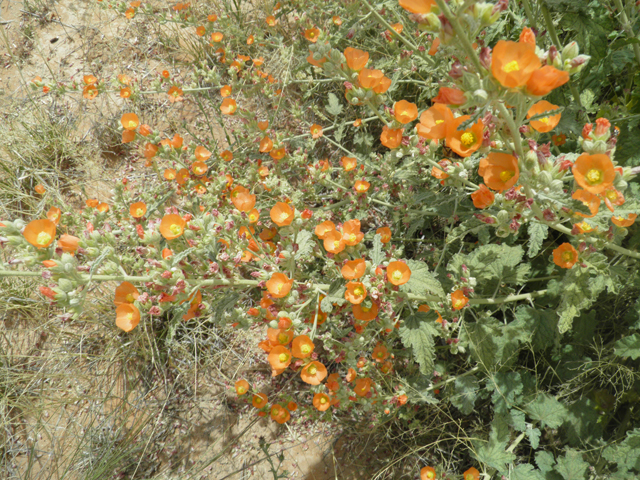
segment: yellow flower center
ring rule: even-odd
[[[454,308],[458,309],[463,307],[462,306],[464,305],[464,301],[460,299],[456,300],[453,303]]]
[[[427,474],[427,478],[432,479],[436,478],[435,477],[433,473],[434,472],[428,472]]]
[[[398,281],[402,279],[402,272],[401,272],[398,270],[397,270],[393,272],[392,277],[395,281]]]
[[[513,60],[505,65],[502,70],[506,73],[510,73],[514,71],[519,71],[520,69],[517,60]]]
[[[280,221],[282,222],[286,221],[289,217],[289,213],[285,212],[282,212],[280,215]]]
[[[254,396],[254,400],[256,404],[261,404],[263,401],[262,397],[260,397],[256,396],[255,398]]]
[[[356,242],[357,238],[357,236],[356,235],[352,233],[352,234],[348,235],[350,236],[348,237],[350,242]]]
[[[279,356],[279,361],[283,363],[287,361],[289,358],[288,354],[284,353],[281,353]]]
[[[564,262],[569,262],[573,261],[573,257],[574,257],[573,253],[570,251],[567,251],[563,252],[561,257]]]
[[[131,303],[133,303],[135,299],[134,298],[132,293],[128,293],[125,298],[126,302]]]
[[[137,126],[135,121],[130,120],[128,123],[129,130],[130,129],[135,129],[136,127]]]
[[[140,217],[144,215],[144,213],[145,213],[143,209],[139,208],[136,211],[136,216]]]
[[[51,216],[51,218],[55,220],[56,219],[57,219],[59,215],[57,213],[53,213]]]
[[[250,213],[249,218],[251,222],[255,222],[257,219],[257,215],[253,214],[251,214]]]
[[[612,201],[616,200],[617,199],[617,195],[615,191],[608,191],[606,194],[607,198]]]
[[[326,396],[325,398],[324,396],[320,398],[320,403],[324,405],[325,403],[326,405],[327,401]]]
[[[311,375],[315,375],[317,372],[317,367],[313,364],[308,367],[307,372]]]
[[[436,120],[435,123],[437,125],[444,123],[444,120],[440,119],[438,120]]]
[[[41,232],[37,235],[36,242],[39,245],[46,245],[50,242],[52,238],[50,234],[46,232]]]
[[[383,351],[379,351],[377,354],[378,359],[379,358],[383,358],[384,357],[384,353]]]
[[[306,354],[310,353],[311,349],[309,345],[307,344],[303,344],[300,349],[303,354]]]
[[[548,124],[549,120],[549,118],[547,117],[545,117],[538,120],[543,123]]]
[[[335,241],[333,242],[334,246],[335,249],[339,248],[340,244],[340,242],[339,241]]]
[[[616,217],[615,218],[619,221],[623,221],[624,219],[624,217],[618,216]]]
[[[371,307],[362,306],[361,309],[364,313],[366,313],[370,311],[371,309]]]
[[[132,313],[128,313],[126,316],[126,318],[128,321],[132,321],[133,319],[133,315]]]
[[[585,176],[588,182],[593,185],[593,184],[597,184],[602,183],[603,179],[603,173],[601,170],[597,169],[590,169]]]
[[[476,137],[474,133],[472,132],[466,132],[461,135],[460,142],[467,148],[471,147],[476,141]]]
[[[288,343],[289,337],[285,333],[281,333],[278,337],[278,339],[279,343],[285,345]]]
[[[500,178],[502,182],[506,182],[510,180],[515,174],[515,172],[513,171],[507,170],[500,172]]]
[[[170,231],[175,235],[176,235],[180,234],[182,230],[180,225],[176,224],[172,224],[170,227]]]
[[[356,287],[353,291],[356,296],[360,296],[364,295],[364,289],[361,287]]]
[[[237,392],[238,394],[242,394],[246,393],[246,389],[242,386],[238,386],[237,388]]]
[[[277,293],[281,293],[281,292],[283,288],[284,284],[281,283],[276,287]]]

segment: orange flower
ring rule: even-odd
[[[368,322],[376,318],[378,313],[379,309],[376,303],[371,302],[371,307],[365,304],[369,302],[364,302],[359,304],[352,304],[352,312],[356,320]]]
[[[98,94],[98,90],[96,86],[94,85],[86,85],[83,89],[83,97],[86,99],[91,100],[95,98]]]
[[[360,230],[361,225],[360,220],[354,219],[348,221],[343,224],[343,240],[346,245],[353,246],[357,245],[364,237],[364,234]]]
[[[159,230],[163,237],[167,240],[172,240],[179,237],[183,234],[186,223],[184,219],[180,215],[174,214],[168,214],[163,217],[160,225]]]
[[[420,118],[420,122],[417,126],[417,132],[419,136],[430,139],[441,139],[445,138],[447,124],[453,120],[453,115],[450,109],[445,105],[441,103],[437,103],[421,114]]]
[[[363,397],[367,395],[371,389],[372,381],[369,377],[367,377],[356,379],[356,383],[354,387],[354,391],[358,396]]]
[[[89,199],[85,201],[86,206],[90,208],[94,208],[98,206],[99,202],[97,199]]]
[[[116,312],[116,326],[125,331],[125,332],[129,332],[135,328],[138,324],[140,320],[140,313],[137,307],[131,304],[124,303],[117,307]]]
[[[565,242],[552,251],[553,255],[554,263],[559,267],[568,269],[572,268],[574,264],[578,261],[578,251],[569,243]]]
[[[123,144],[133,142],[135,139],[136,134],[135,131],[131,130],[123,130],[122,135],[122,142]]]
[[[481,119],[479,120],[469,128],[464,130],[458,130],[458,126],[471,118],[468,114],[454,119],[446,124],[446,145],[459,155],[463,157],[468,157],[481,147],[483,139],[483,131],[484,125]]]
[[[461,90],[454,88],[445,87],[441,87],[439,90],[438,95],[432,99],[432,103],[440,103],[448,105],[460,106],[466,103],[466,98],[464,94]]]
[[[336,230],[332,230],[324,236],[323,241],[324,248],[329,252],[335,254],[339,253],[343,251],[345,247],[345,243],[343,240],[343,235]]]
[[[255,40],[254,35],[251,35],[247,38],[246,43],[247,45],[251,45],[253,44]]]
[[[601,201],[597,195],[582,189],[578,189],[572,194],[572,198],[581,202],[590,209],[591,215],[587,215],[576,211],[575,214],[582,217],[586,218],[590,218],[595,216],[598,212]]]
[[[416,104],[403,100],[402,100],[395,103],[393,107],[394,112],[394,116],[397,121],[403,124],[409,123],[416,119],[418,115],[418,110]]]
[[[399,261],[389,262],[387,269],[387,278],[390,283],[397,286],[402,285],[408,282],[411,276],[411,271],[407,264]]]
[[[366,268],[366,264],[364,260],[360,258],[352,261],[348,261],[343,265],[341,269],[341,273],[344,279],[349,280],[354,280],[359,278],[363,276],[365,272]]]
[[[385,74],[380,70],[371,69],[363,68],[358,75],[358,82],[362,88],[368,89],[372,89],[378,86]]]
[[[110,207],[109,206],[107,203],[103,202],[100,202],[96,208],[99,212],[104,213],[108,212]]]
[[[323,131],[321,126],[317,124],[313,124],[310,128],[310,132],[312,136],[313,140],[319,138],[323,136]]]
[[[201,176],[207,173],[208,167],[204,162],[200,161],[196,161],[191,165],[191,169],[196,176]]]
[[[115,293],[114,304],[117,306],[126,303],[132,304],[139,296],[139,293],[135,286],[129,282],[124,281],[116,288]]]
[[[269,27],[272,27],[276,25],[276,20],[274,16],[270,15],[271,16],[266,17],[265,21]]]
[[[258,121],[257,124],[258,128],[262,131],[264,131],[268,128],[269,124],[268,120],[266,121]]]
[[[357,180],[354,185],[354,189],[357,193],[361,193],[362,194],[367,192],[370,187],[370,183],[365,180]]]
[[[272,150],[269,154],[269,156],[273,158],[274,160],[278,160],[282,159],[285,155],[286,151],[285,152],[285,147],[281,147],[281,148],[274,150]]]
[[[187,312],[182,317],[183,321],[187,321],[197,316],[200,304],[202,303],[202,296],[200,291],[198,290],[196,293],[191,295],[188,299],[190,302],[190,306]],[[185,302],[182,300],[181,304]]]
[[[535,52],[535,48],[531,44],[500,40],[493,49],[491,65],[492,74],[500,84],[507,88],[516,88],[526,85],[534,72],[540,68],[541,63]]]
[[[434,468],[432,467],[426,466],[428,467],[423,467],[420,472],[420,480],[432,480],[436,479],[436,472]]]
[[[310,356],[314,350],[314,345],[310,338],[306,335],[301,335],[294,338],[292,342],[292,353],[294,357],[302,359],[306,358]]]
[[[327,234],[333,231],[335,231],[335,224],[328,220],[326,221],[321,223],[316,226],[314,231],[318,238],[322,239],[326,238]]]
[[[47,213],[46,217],[56,225],[58,225],[59,222],[61,217],[61,211],[60,209],[56,207],[52,207]]]
[[[273,369],[277,371],[285,369],[290,365],[292,358],[291,352],[285,347],[281,345],[276,345],[271,351],[268,356],[268,360]]]
[[[220,109],[223,114],[228,115],[232,115],[236,112],[237,108],[237,105],[235,100],[231,98],[225,98],[222,103]]]
[[[298,407],[298,405],[294,402],[292,401],[287,404],[287,409],[290,411],[296,411]]]
[[[132,91],[130,87],[122,87],[119,94],[121,98],[127,99],[131,97],[132,93]]]
[[[59,237],[57,245],[64,251],[62,252],[72,253],[76,252],[78,248],[79,238],[77,237],[66,234],[64,234]]]
[[[46,190],[44,186],[40,184],[39,184],[35,186],[34,189],[38,194],[44,194]]]
[[[382,94],[386,92],[389,88],[391,85],[391,79],[385,76],[383,76],[380,80],[380,81],[377,85],[373,87],[373,91],[378,94]]]
[[[340,161],[345,171],[350,171],[355,169],[357,165],[357,159],[353,157],[349,157],[343,156]]]
[[[591,155],[584,153],[578,157],[572,167],[572,172],[577,183],[588,192],[598,194],[611,187],[615,176],[615,172],[613,164],[610,158],[604,154],[599,154]]]
[[[387,359],[389,357],[389,353],[387,349],[383,344],[379,343],[378,343],[372,352],[372,357],[376,362],[380,363]]]
[[[553,90],[567,83],[569,79],[569,72],[559,70],[549,65],[546,65],[541,68],[533,72],[526,85],[527,91],[530,95],[537,96],[545,96]]]
[[[267,136],[266,136],[260,141],[259,150],[262,153],[266,153],[270,152],[273,148],[273,141]]]
[[[293,279],[289,279],[285,274],[277,272],[272,274],[271,278],[266,282],[266,286],[268,290],[272,297],[277,298],[282,298],[286,296],[289,292],[293,284]]]
[[[288,421],[291,417],[289,411],[285,408],[278,404],[272,406],[270,413],[271,418],[279,424],[283,424]]]
[[[254,394],[252,398],[252,404],[255,408],[260,409],[266,406],[268,398],[266,394],[262,393],[257,393],[259,394]]]
[[[484,209],[492,205],[495,199],[495,195],[487,188],[485,184],[480,184],[479,189],[472,193],[471,196],[474,206],[479,209]]]
[[[186,168],[182,168],[177,172],[176,177],[176,182],[180,185],[184,185],[189,178],[190,176],[189,172]]]
[[[348,68],[353,70],[358,71],[362,70],[366,65],[369,59],[369,54],[368,52],[357,49],[351,47],[347,47],[344,51],[344,56],[345,56]]]
[[[320,31],[318,28],[314,27],[315,28],[306,29],[304,33],[304,37],[308,40],[313,43],[316,43],[319,37]]]
[[[146,143],[144,149],[144,154],[145,158],[149,159],[154,157],[156,155],[159,148],[157,145],[150,143]]]
[[[479,480],[480,476],[479,472],[476,468],[472,467],[463,473],[463,480]]]
[[[43,219],[41,220],[35,220],[26,225],[25,229],[23,231],[23,235],[30,244],[39,249],[48,247],[54,240],[56,232],[56,224],[48,219]]]
[[[56,262],[52,260],[44,260],[42,263],[45,268],[52,268],[57,266],[57,262]]]
[[[628,214],[627,218],[625,219],[624,217],[620,216],[614,216],[610,219],[616,226],[624,228],[631,226],[635,221],[638,215],[636,214]]]
[[[493,190],[500,191],[508,190],[516,184],[519,178],[519,169],[517,159],[511,155],[502,153],[492,152],[485,158],[480,161],[478,173],[482,176],[486,185]]]
[[[399,0],[399,6],[412,13],[423,14],[430,13],[431,9],[435,4],[434,0]]]
[[[206,149],[205,147],[201,146],[197,146],[195,149],[194,154],[195,156],[197,161],[204,162],[210,158],[211,156],[211,152]]]
[[[293,330],[289,329],[277,328],[268,328],[267,332],[267,336],[269,340],[274,346],[277,345],[287,346],[292,340],[294,335]]]
[[[614,205],[617,206],[624,205],[625,201],[624,195],[615,188],[607,189],[603,195],[601,195],[608,209],[612,212],[614,212]]]
[[[183,92],[180,88],[176,86],[172,86],[168,91],[167,93],[169,97],[170,103],[173,103],[178,102],[183,100],[182,96]]]
[[[124,129],[129,130],[135,130],[139,124],[139,120],[137,115],[133,113],[124,113],[121,118],[121,123]]]
[[[429,55],[433,56],[436,54],[441,42],[440,38],[438,37],[436,37],[431,46],[428,52]]]
[[[558,114],[541,118],[530,122],[530,126],[535,130],[542,133],[548,132],[557,126],[561,119],[561,115],[559,112]],[[550,103],[545,100],[541,100],[532,106],[527,113],[527,118],[530,118],[534,116],[545,112],[559,109],[559,107]]]
[[[232,202],[237,209],[244,212],[249,212],[254,208],[256,201],[256,195],[251,194],[249,190],[239,185],[238,185],[230,192],[230,197]]]
[[[381,237],[381,243],[385,244],[390,242],[392,233],[389,227],[381,227],[376,230],[376,234],[379,234]]]
[[[282,202],[277,202],[275,206],[270,210],[270,215],[271,219],[274,223],[280,227],[287,226],[291,224],[294,218],[294,211],[289,204]]]
[[[380,140],[383,145],[390,149],[396,148],[400,145],[402,141],[402,137],[403,129],[390,129],[385,125],[380,136]]]
[[[459,289],[451,294],[452,310],[459,310],[463,308],[468,302],[469,298],[465,296],[462,290]]]
[[[317,361],[313,361],[302,368],[301,373],[301,379],[306,383],[313,385],[319,385],[324,379],[327,375],[327,371],[325,366],[321,363]]]
[[[86,75],[84,76],[83,77],[83,81],[86,85],[90,85],[95,84],[98,82],[97,78],[93,75]]]
[[[220,155],[221,159],[227,162],[230,162],[233,158],[233,154],[232,152],[228,150],[224,150],[224,151],[220,153]]]
[[[242,379],[236,382],[235,383],[235,388],[238,395],[243,395],[247,392],[249,388],[249,384],[246,380]]]
[[[342,23],[342,21],[340,17],[338,16],[332,16],[332,21],[336,26],[340,26]]]
[[[366,289],[363,283],[350,281],[346,284],[345,299],[353,304],[359,304],[363,302],[367,295]]]
[[[536,43],[536,39],[535,34],[531,28],[525,27],[524,27],[520,35],[519,40],[520,43],[525,43],[530,45],[534,47],[535,49]]]
[[[221,42],[223,39],[224,38],[224,34],[220,32],[214,32],[213,34],[212,32],[211,38],[212,42],[217,43]]]
[[[330,400],[329,396],[324,393],[316,393],[313,398],[312,402],[314,407],[318,410],[323,412],[330,408]]]

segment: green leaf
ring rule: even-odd
[[[564,480],[584,480],[586,471],[590,465],[582,459],[582,455],[577,451],[572,449],[568,449],[564,457],[558,457],[555,469],[562,476]]]
[[[586,269],[575,267],[568,272],[563,278],[561,292],[561,301],[558,309],[559,317],[558,328],[560,333],[564,333],[570,330],[572,326],[574,318],[579,315],[580,311],[589,307],[597,300],[598,296],[606,287],[606,283],[603,275],[599,275],[591,277],[590,272]]]
[[[477,290],[482,290],[493,293],[497,285],[503,283],[521,283],[528,273],[528,267],[517,269],[523,257],[524,252],[521,246],[512,247],[505,244],[488,244],[478,248],[468,255],[456,254],[448,266],[448,270],[455,271],[458,275],[475,277],[478,283]],[[468,274],[463,274],[462,265],[466,265],[471,272]]]
[[[640,334],[635,333],[629,336],[624,337],[617,341],[614,346],[614,350],[615,354],[624,358],[631,358],[635,360],[640,357]]]
[[[495,411],[499,413],[505,413],[506,411],[519,403],[518,401],[523,391],[523,384],[521,376],[519,372],[498,372],[487,381],[487,390],[493,392],[492,397],[492,401],[495,407]]]
[[[589,444],[597,444],[603,433],[603,425],[601,418],[600,410],[594,401],[584,396],[583,398],[570,405],[562,427],[571,446],[577,447]]]
[[[629,470],[634,469],[636,473],[640,472],[640,427],[628,432],[625,440],[617,444],[606,447],[603,452],[604,458],[610,462],[617,464],[618,471],[628,472]]]
[[[558,318],[554,311],[526,306],[518,307],[515,313],[517,319],[522,322],[526,330],[533,331],[532,344],[534,351],[542,351],[549,347],[556,345],[559,340],[559,334],[557,326],[558,322]]]
[[[553,397],[545,393],[540,393],[533,402],[526,406],[525,410],[532,419],[540,422],[542,429],[546,426],[550,428],[557,428],[562,424],[567,413],[567,410],[565,406]]]
[[[529,440],[530,444],[533,449],[537,449],[539,445],[540,435],[541,437],[541,431],[537,428],[529,428],[525,430],[525,431]]]
[[[427,263],[413,260],[407,260],[406,262],[411,271],[411,275],[410,279],[405,285],[401,286],[401,290],[410,292],[416,295],[422,296],[433,295],[443,299],[447,296],[446,295],[440,283],[432,273],[428,271]]]
[[[342,113],[343,107],[340,102],[337,96],[333,93],[328,93],[329,104],[325,106],[328,113],[334,116],[338,116]]]
[[[434,360],[435,356],[434,343],[434,337],[438,336],[439,332],[436,327],[436,323],[429,320],[427,315],[420,312],[406,318],[399,330],[399,332],[402,342],[406,348],[411,348],[413,352],[413,356],[419,365],[421,374],[432,376],[434,369]]]
[[[520,345],[529,338],[531,333],[515,322],[505,325],[493,317],[489,317],[475,323],[465,322],[461,328],[460,339],[463,345],[468,345],[471,356],[488,371],[497,370],[515,362]]]
[[[376,234],[373,241],[373,246],[370,255],[371,260],[374,267],[380,265],[384,261],[385,257],[383,250],[383,245],[381,241],[381,236],[378,234]],[[412,274],[413,276],[413,269]]]
[[[506,452],[506,441],[498,441],[499,434],[496,428],[493,427],[488,441],[478,445],[478,442],[475,442],[476,450],[474,456],[477,460],[497,470],[501,473],[507,475],[509,470],[507,465],[515,461],[516,455],[511,452]]]
[[[550,452],[544,451],[540,451],[535,454],[535,460],[536,464],[542,473],[545,474],[552,472],[553,468],[556,463],[554,457]]]
[[[548,226],[538,222],[531,222],[528,224],[529,244],[527,254],[531,258],[535,257],[538,253],[544,241],[548,235],[549,228]]]
[[[511,480],[544,480],[544,478],[539,470],[536,470],[533,465],[527,464],[520,464],[515,467],[510,477]]]
[[[298,250],[296,253],[296,259],[306,255],[310,254],[313,250],[315,243],[313,239],[313,235],[310,231],[306,230],[301,230],[296,237],[296,242],[298,246]]]
[[[477,378],[472,375],[470,376],[460,377],[455,380],[454,385],[455,392],[450,399],[451,403],[461,411],[464,415],[468,415],[472,413],[479,388]]]

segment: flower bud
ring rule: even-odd
[[[59,288],[64,292],[68,293],[73,291],[75,288],[72,282],[64,278],[60,278],[62,279],[59,279],[58,284]]]
[[[562,49],[562,58],[564,62],[572,60],[579,54],[579,47],[577,43],[578,42],[572,41]]]
[[[511,215],[505,210],[500,210],[502,211],[498,212],[497,217],[498,223],[503,224],[504,224],[508,223],[511,219]]]
[[[478,89],[473,92],[473,99],[479,104],[485,104],[488,99],[488,93],[483,89]]]
[[[502,225],[496,229],[496,234],[498,237],[505,238],[509,236],[511,232],[509,226],[507,225]]]
[[[424,20],[428,30],[439,32],[442,26],[441,22],[439,18],[435,13],[431,12],[423,16]]]

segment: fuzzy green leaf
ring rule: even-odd
[[[553,397],[545,393],[540,393],[533,402],[526,406],[525,410],[533,420],[539,421],[542,427],[548,426],[550,428],[558,428],[563,422],[567,413],[566,407]]]
[[[523,464],[516,466],[511,475],[511,480],[544,480],[544,478],[539,470],[536,470],[533,465],[527,464]]]
[[[548,235],[549,228],[548,226],[538,222],[530,222],[528,226],[529,242],[528,248],[527,255],[531,258],[535,257],[539,252],[544,241]]]
[[[313,235],[310,231],[306,230],[301,230],[296,237],[296,242],[298,246],[298,250],[296,253],[296,259],[306,255],[310,254],[313,250],[315,243],[313,239]]]
[[[451,403],[461,411],[464,415],[468,415],[472,413],[479,388],[477,378],[471,375],[471,376],[460,377],[455,380],[454,385],[455,392],[450,399]]]
[[[371,250],[370,256],[373,266],[377,266],[381,264],[385,259],[385,255],[383,249],[383,245],[381,241],[381,236],[378,234],[376,234],[373,241],[373,246]],[[413,276],[413,270],[412,273]]]
[[[557,326],[558,322],[558,318],[554,311],[537,308],[522,305],[516,311],[516,318],[521,321],[524,329],[533,331],[532,344],[535,351],[542,351],[549,347],[556,345],[559,339],[559,334]]]
[[[328,96],[329,104],[325,107],[328,113],[334,116],[338,116],[342,113],[343,107],[340,103],[338,97],[333,93],[329,93]]]
[[[541,437],[541,431],[537,428],[531,428],[525,430],[531,446],[533,449],[537,449],[539,445],[540,435]]]
[[[504,475],[508,474],[508,469],[507,465],[515,461],[516,455],[511,452],[506,452],[506,441],[498,441],[499,434],[496,428],[493,427],[488,441],[476,446],[475,458],[479,461],[497,470]]]
[[[636,473],[640,473],[640,427],[628,432],[626,438],[620,443],[606,447],[603,452],[604,458],[613,463],[617,464],[617,470],[627,472],[632,469],[636,471]]]
[[[441,284],[431,272],[429,272],[426,263],[413,260],[407,260],[406,262],[411,271],[411,276],[409,281],[400,288],[404,291],[408,291],[416,295],[424,296],[433,295],[443,299],[446,296]]]
[[[586,471],[590,465],[582,459],[582,455],[577,451],[572,449],[568,449],[563,457],[558,457],[555,469],[562,476],[564,480],[584,480]]]
[[[615,354],[624,358],[631,358],[635,360],[640,357],[640,335],[636,333],[625,337],[624,337],[617,341],[614,346],[614,350]]]
[[[399,328],[399,332],[402,342],[406,348],[412,348],[414,358],[420,366],[420,372],[425,375],[432,375],[434,368],[434,361],[435,355],[434,344],[434,339],[439,333],[435,323],[429,320],[427,315],[421,312],[408,317],[404,320],[403,325]]]

